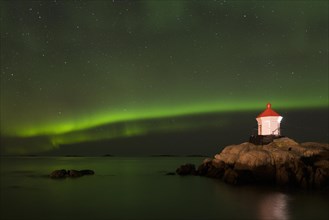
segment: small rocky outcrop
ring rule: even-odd
[[[80,177],[86,175],[93,175],[94,173],[94,171],[92,170],[73,170],[74,169],[68,170],[63,169],[59,170],[55,170],[48,176],[51,178],[56,179],[60,179],[68,177]]]
[[[194,164],[186,164],[184,165],[183,165],[176,169],[176,173],[179,175],[183,176],[188,175],[195,175],[197,174],[196,169]]]
[[[68,170],[67,172],[67,176],[70,177],[80,177],[84,175],[80,172],[81,171],[76,170]]]
[[[270,184],[284,186],[289,186],[305,188],[329,188],[329,144],[310,142],[300,144],[289,138],[285,137],[276,139],[266,145],[256,145],[248,142],[237,145],[231,145],[226,147],[218,154],[213,158],[208,158],[200,165],[196,171],[197,175],[221,179],[228,183],[237,185],[242,184]],[[190,172],[183,172],[186,176]],[[176,171],[180,176],[180,173]]]
[[[67,175],[67,171],[64,169],[60,169],[62,170],[55,170],[50,174],[50,178],[58,179],[61,178],[65,178]]]

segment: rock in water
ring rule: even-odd
[[[231,145],[226,147],[218,154],[213,158],[205,160],[198,168],[197,175],[221,179],[230,184],[248,184],[257,183],[306,188],[329,188],[329,144],[310,142],[300,144],[289,138],[285,137],[276,139],[266,145],[257,145],[248,142],[237,145]],[[194,174],[194,166],[187,164],[178,168],[176,171],[179,175],[185,175]]]
[[[88,169],[77,171],[79,170],[72,170],[74,169],[68,170],[63,169],[61,170],[57,170],[53,171],[50,175],[50,178],[57,179],[69,177],[80,177],[86,175],[93,175],[95,172],[92,170],[88,170]]]
[[[69,170],[68,172],[68,176],[71,177],[80,177],[84,175],[80,172],[81,171],[76,170]]]
[[[67,171],[64,169],[60,169],[62,170],[57,170],[53,171],[50,175],[50,178],[56,179],[65,178],[67,174]]]
[[[186,164],[184,165],[183,165],[176,169],[176,173],[179,175],[183,176],[188,175],[195,175],[196,173],[196,169],[194,164]]]
[[[197,170],[197,174],[201,176],[205,176],[215,178],[222,178],[223,174],[224,176],[225,168],[225,163],[216,159],[206,158],[203,163],[199,166]]]

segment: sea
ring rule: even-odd
[[[285,189],[261,186],[234,186],[226,184],[220,180],[196,176],[165,175],[169,172],[173,172],[181,165],[187,163],[201,164],[205,157],[166,157],[154,156],[152,157],[4,157],[0,158],[1,177],[0,182],[0,219],[4,220],[9,219],[57,220],[88,219],[94,220],[103,219],[186,219],[224,219],[286,220],[317,219],[329,219],[329,196],[328,191],[316,191],[293,189]],[[95,175],[62,179],[51,179],[47,176],[55,169],[91,169],[95,171]]]

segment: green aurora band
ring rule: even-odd
[[[203,103],[198,105],[182,106],[174,106],[170,108],[156,108],[140,109],[136,111],[111,113],[101,112],[96,112],[95,115],[82,117],[78,120],[74,121],[53,122],[48,124],[33,125],[29,125],[22,127],[16,127],[3,133],[9,136],[28,137],[44,135],[56,135],[87,129],[99,126],[122,122],[126,122],[138,120],[153,119],[182,116],[186,115],[212,113],[239,111],[256,110],[261,110],[263,107],[258,104],[267,102],[265,100],[261,102],[257,101],[251,102],[225,103],[221,104],[217,103],[207,104]],[[276,108],[288,108],[290,109],[320,107],[327,107],[327,103],[321,102],[321,100],[314,100],[307,102],[303,100],[293,102],[289,101],[285,103],[281,101],[273,102],[275,103],[279,103]],[[136,132],[143,129],[135,129],[135,131],[128,132],[123,136],[131,136],[145,132]],[[85,137],[87,140],[92,138]]]

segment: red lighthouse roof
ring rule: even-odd
[[[262,113],[257,116],[257,118],[263,117],[274,116],[280,116],[278,113],[271,109],[271,105],[269,102],[267,105],[267,109],[262,112]]]

